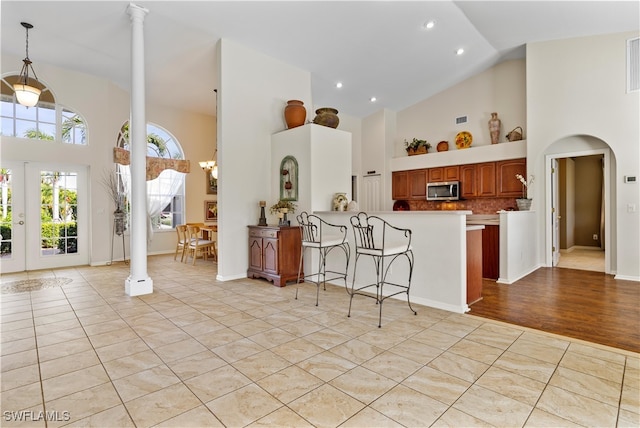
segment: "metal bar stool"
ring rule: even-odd
[[[351,290],[348,317],[350,315],[353,298],[356,294],[374,298],[379,306],[379,327],[381,327],[382,305],[385,299],[403,293],[407,293],[407,301],[410,309],[416,316],[416,312],[411,306],[409,295],[414,261],[411,243],[412,230],[395,227],[379,217],[360,212],[356,216],[352,216],[350,220],[354,233],[356,246],[353,278]],[[361,256],[371,256],[375,266],[375,282],[355,288],[358,261]],[[391,265],[399,258],[408,260],[408,280],[406,284],[393,283],[387,280]],[[392,291],[385,295],[383,291],[384,286],[388,286]],[[371,293],[375,286],[375,294]]]
[[[300,256],[298,276],[298,284],[302,281],[313,278],[315,280],[307,281],[315,283],[317,288],[316,299],[316,306],[318,306],[320,283],[326,291],[326,281],[341,279],[345,280],[345,288],[350,255],[350,248],[347,239],[347,226],[330,224],[319,217],[315,215],[310,215],[306,212],[302,212],[296,218],[300,227],[302,244]],[[317,249],[319,253],[317,272],[301,276],[305,249]],[[326,270],[327,255],[334,249],[340,249],[344,252],[346,260],[344,271]],[[296,298],[297,300],[298,287],[296,290]],[[336,276],[327,277],[327,274]]]

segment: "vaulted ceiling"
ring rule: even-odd
[[[383,108],[400,110],[414,104],[504,60],[524,57],[526,43],[640,29],[640,1],[631,1],[142,1],[135,3],[150,10],[144,21],[147,92],[148,100],[206,114],[214,114],[213,90],[216,86],[216,43],[221,38],[226,38],[310,72],[312,77],[312,95],[315,106],[331,106],[354,117],[364,117]],[[1,2],[2,52],[22,58],[25,52],[25,34],[20,22],[25,21],[35,25],[29,33],[29,54],[37,73],[39,61],[109,79],[128,90],[130,77],[130,24],[126,10],[130,1],[5,1]],[[428,21],[436,22],[432,29],[424,28]],[[458,48],[464,48],[463,55],[455,55]],[[22,64],[18,61],[15,65],[16,73]],[[336,88],[336,82],[342,82],[343,88]],[[45,83],[47,75],[38,75]],[[3,63],[3,71],[11,70]]]

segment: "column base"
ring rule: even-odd
[[[139,280],[135,280],[130,277],[128,277],[125,282],[125,293],[130,296],[137,296],[142,295],[149,294],[153,293],[153,280],[149,277]]]

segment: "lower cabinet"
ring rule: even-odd
[[[301,244],[300,227],[278,226],[249,226],[249,267],[247,273],[248,278],[263,278],[273,282],[277,286],[285,286],[288,281],[297,281]]]
[[[499,242],[500,238],[499,233],[499,225],[486,225],[482,232],[482,274],[483,278],[497,280],[499,277]]]
[[[482,299],[482,230],[478,229],[474,230],[466,230],[467,240],[467,295],[466,304],[472,304]]]

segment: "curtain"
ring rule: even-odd
[[[147,186],[147,212],[148,240],[151,241],[153,236],[153,229],[151,221],[152,218],[159,215],[166,206],[171,203],[174,196],[178,194],[184,181],[184,173],[175,171],[171,169],[165,169],[154,179],[146,182]]]
[[[146,157],[146,180],[149,181],[157,178],[161,172],[168,169],[172,169],[184,173],[190,173],[190,161],[186,160],[170,159],[151,157]],[[114,162],[121,165],[130,165],[130,152],[122,148],[116,147],[114,149]]]
[[[146,182],[147,186],[147,198],[146,202],[147,214],[147,241],[150,242],[153,238],[154,231],[151,219],[161,213],[163,209],[172,201],[172,198],[180,192],[186,174],[172,170],[166,169],[159,174],[157,178]],[[130,202],[131,199],[131,189],[130,182],[131,178],[129,165],[119,165],[121,177],[124,185],[127,190],[127,197]]]

